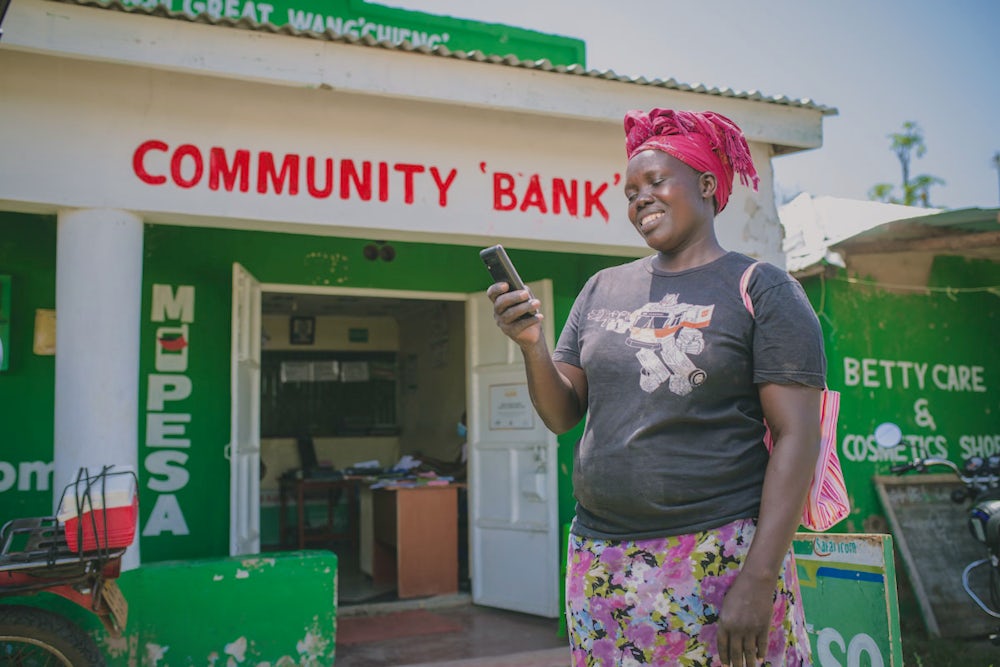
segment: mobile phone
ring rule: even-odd
[[[507,282],[511,291],[528,289],[518,274],[502,245],[491,246],[480,251],[480,256],[494,281],[495,282]],[[526,313],[517,319],[525,319],[533,317],[537,313]]]
[[[510,291],[525,290],[526,286],[519,276],[504,248],[500,244],[491,246],[480,251],[480,256],[495,282],[505,282],[510,286]]]

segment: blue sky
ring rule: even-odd
[[[824,146],[815,150],[775,159],[776,193],[779,201],[803,192],[864,200],[873,183],[900,183],[900,167],[886,135],[900,131],[905,120],[917,122],[923,133],[928,152],[911,163],[911,175],[935,175],[947,183],[931,189],[931,204],[948,208],[1000,206],[1000,184],[992,156],[1000,150],[1000,0],[765,0],[757,3],[738,0],[497,0],[485,3],[460,0],[384,0],[381,4],[577,37],[587,42],[588,67],[633,76],[645,76],[802,98],[839,109],[839,115],[824,119]]]

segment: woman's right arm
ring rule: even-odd
[[[520,347],[524,359],[529,392],[533,405],[548,429],[558,434],[569,430],[578,424],[586,412],[587,398],[587,382],[585,373],[578,367],[553,360],[544,338],[541,320],[545,317],[539,312],[540,301],[532,298],[526,290],[510,292],[506,283],[496,283],[487,290],[487,295],[494,304],[494,318],[499,328]],[[521,319],[526,314],[530,316]]]

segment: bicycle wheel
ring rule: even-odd
[[[995,566],[990,569],[989,577],[991,602],[993,610],[1000,614],[1000,570]]]
[[[13,667],[105,667],[106,661],[92,638],[77,625],[65,617],[44,609],[26,606],[0,605],[0,664]]]

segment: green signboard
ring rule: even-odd
[[[820,667],[844,667],[858,665],[899,667],[903,665],[892,541],[890,535],[862,534],[816,534],[798,533],[793,543],[804,609],[812,645],[814,664]]]
[[[512,54],[524,60],[548,59],[553,65],[585,65],[585,43],[579,39],[548,34],[504,25],[479,22],[388,7],[357,0],[122,0],[126,6],[137,6],[151,9],[157,6],[192,16],[204,14],[217,19],[247,19],[255,23],[283,26],[288,25],[299,30],[360,39],[367,37],[379,42],[401,43],[407,42],[416,47],[445,47],[452,51],[480,51],[487,55],[506,56]]]

